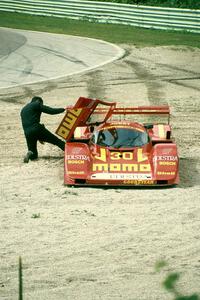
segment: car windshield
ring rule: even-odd
[[[126,147],[124,148],[138,147],[142,146],[148,143],[149,139],[148,135],[146,131],[141,131],[129,128],[122,128],[110,127],[112,128],[107,128],[96,133],[94,137],[93,138],[95,143],[101,146],[104,146],[117,148],[121,148]]]

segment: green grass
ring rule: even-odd
[[[100,24],[93,22],[92,23],[85,20],[79,21],[65,18],[61,18],[37,16],[33,16],[24,14],[0,12],[0,26],[5,27],[39,31],[57,33],[96,38],[118,44],[125,43],[135,45],[139,47],[148,46],[182,45],[200,48],[200,34],[197,34],[185,32],[161,31],[161,30],[144,29],[130,26],[107,24]]]
[[[102,0],[100,1],[106,2],[113,2],[130,4],[137,5],[153,6],[179,8],[187,8],[196,9],[200,9],[200,5],[199,1],[195,0],[172,0],[164,0],[166,1],[160,0]],[[88,0],[91,1],[98,1],[100,0]]]
[[[162,283],[162,285],[166,291],[170,292],[173,297],[173,300],[200,300],[200,298],[198,294],[194,293],[190,295],[183,295],[181,291],[178,288],[177,284],[182,274],[179,272],[168,272],[167,275]],[[156,263],[155,268],[156,272],[160,272],[163,268],[168,267],[168,265],[166,261],[161,260]]]

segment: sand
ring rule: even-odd
[[[0,90],[0,130],[1,134],[0,145],[1,202],[0,217],[0,300],[16,300],[18,291],[18,257],[22,256],[24,283],[24,300],[64,300],[68,299],[89,300],[103,299],[160,300],[171,299],[171,295],[162,288],[161,283],[169,272],[176,271],[182,273],[177,287],[184,293],[200,292],[200,185],[199,181],[200,163],[200,106],[199,102],[200,90],[200,49],[185,47],[174,47],[138,48],[127,45],[119,45],[126,50],[126,55],[119,60],[87,73],[64,78],[56,81],[34,84],[6,90]],[[27,152],[19,115],[21,108],[34,95],[42,96],[47,105],[60,107],[75,103],[79,96],[98,98],[103,100],[116,101],[125,106],[169,104],[172,112],[171,121],[174,136],[177,142],[180,156],[180,183],[177,187],[161,189],[79,188],[71,188],[63,185],[63,154],[61,150],[51,145],[39,145],[39,160],[27,164],[23,164],[23,155]],[[63,115],[43,115],[42,120],[48,129],[55,131]],[[163,258],[168,264],[167,268],[160,273],[155,273],[155,263]]]

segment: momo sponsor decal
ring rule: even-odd
[[[95,171],[102,172],[106,172],[108,171],[113,172],[111,171],[116,172],[149,172],[151,171],[151,167],[150,164],[139,164],[135,163],[131,164],[132,163],[126,164],[127,163],[122,164],[118,163],[93,163],[92,167],[92,171],[95,172]]]
[[[110,152],[110,160],[114,162],[111,162],[107,163],[107,160],[106,149],[101,148],[100,151],[99,155],[95,155],[95,159],[102,162],[94,162],[92,166],[92,171],[95,172],[109,172],[143,172],[141,173],[149,172],[151,171],[151,167],[149,163],[145,163],[148,159],[146,155],[142,152],[142,149],[137,149],[136,155],[136,162],[131,163],[134,159],[134,153],[132,152],[120,152],[116,151]],[[116,161],[121,160],[125,161],[124,163],[120,163]]]

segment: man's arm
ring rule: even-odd
[[[48,114],[52,114],[51,115],[63,113],[65,110],[64,108],[53,108],[45,105],[41,105],[41,111]]]

